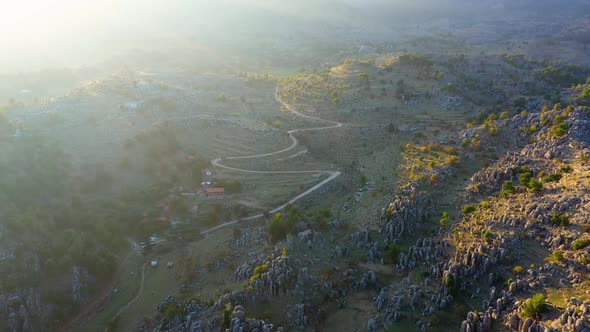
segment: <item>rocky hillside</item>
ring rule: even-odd
[[[294,236],[258,252],[257,257],[235,268],[235,278],[243,283],[243,290],[230,292],[213,301],[206,302],[193,298],[183,302],[169,297],[158,308],[159,313],[154,319],[139,325],[138,330],[203,331],[264,331],[341,329],[341,325],[330,318],[352,305],[348,299],[355,298],[368,303],[358,315],[366,318],[363,330],[376,331],[415,324],[416,330],[475,331],[584,331],[590,327],[590,281],[588,277],[590,258],[590,164],[590,113],[587,107],[554,105],[552,109],[530,101],[514,116],[489,116],[486,120],[447,138],[447,145],[406,146],[401,169],[409,175],[396,190],[393,201],[383,206],[376,219],[356,230],[334,217],[331,221],[331,230],[315,227],[313,220],[302,216]],[[269,241],[264,227],[253,230],[246,228],[240,233],[247,238],[256,237],[257,243]],[[450,205],[441,203],[451,190],[458,190]],[[472,171],[472,175],[463,182],[456,178]],[[475,160],[492,160],[481,168]],[[247,311],[260,318],[246,318]]]

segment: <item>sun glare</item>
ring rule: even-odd
[[[75,32],[76,28],[84,27],[90,24],[104,19],[106,14],[115,7],[116,1],[97,1],[57,0],[53,1],[39,0],[25,0],[21,1],[8,1],[0,6],[0,39],[3,41],[26,41],[46,38],[53,39],[56,35],[67,32]]]

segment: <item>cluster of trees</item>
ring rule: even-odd
[[[303,211],[298,205],[291,205],[286,208],[284,212],[279,212],[271,217],[267,224],[267,231],[272,242],[275,243],[286,238],[286,235],[295,233],[296,229],[295,225],[299,222],[304,222],[311,224],[312,228],[318,231],[324,231],[328,229],[329,225],[329,221],[332,216],[331,210],[319,210],[312,212]]]
[[[53,277],[69,280],[73,265],[79,266],[85,269],[100,280],[110,275],[116,264],[116,254],[127,246],[124,236],[133,232],[138,216],[145,205],[140,194],[135,198],[127,197],[121,200],[110,198],[95,198],[91,201],[87,200],[76,191],[71,175],[70,162],[61,148],[34,137],[24,137],[20,140],[13,142],[0,160],[0,169],[4,175],[0,177],[0,220],[5,229],[0,236],[1,247],[8,246],[15,250],[15,261],[11,264],[3,264],[0,268],[2,278],[0,285],[5,290],[21,288],[38,287],[41,283],[36,276]],[[66,311],[73,306],[70,288],[65,289],[63,294],[49,288],[43,290],[55,294],[50,298],[60,302],[60,308]],[[32,265],[24,261],[26,257],[38,257],[40,272],[29,271]]]
[[[569,126],[565,120],[567,119],[564,116],[556,115],[553,120],[553,124],[550,130],[552,136],[555,137],[561,137],[567,134],[569,130]]]
[[[531,172],[527,171],[524,171],[519,174],[519,181],[520,185],[526,188],[529,192],[533,193],[537,193],[543,191],[543,187],[542,183],[533,177]]]
[[[408,143],[405,145],[404,152],[405,163],[409,165],[409,173],[406,175],[411,179],[420,179],[424,177],[425,170],[431,171],[438,167],[451,166],[457,166],[461,160],[458,152],[454,147],[439,145],[441,144],[431,144],[419,146]],[[438,174],[434,173],[430,177],[431,183],[438,184],[439,180]]]

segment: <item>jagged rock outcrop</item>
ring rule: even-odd
[[[385,208],[383,208],[381,215],[381,233],[386,243],[394,243],[403,236],[412,232],[415,228],[416,224],[423,222],[430,216],[431,212],[429,206],[429,198],[411,186],[403,189],[398,197]]]

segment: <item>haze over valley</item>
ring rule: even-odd
[[[0,331],[463,331],[590,331],[590,2],[586,0],[559,1],[447,0],[322,0],[118,1],[28,0],[3,4],[0,19]]]

